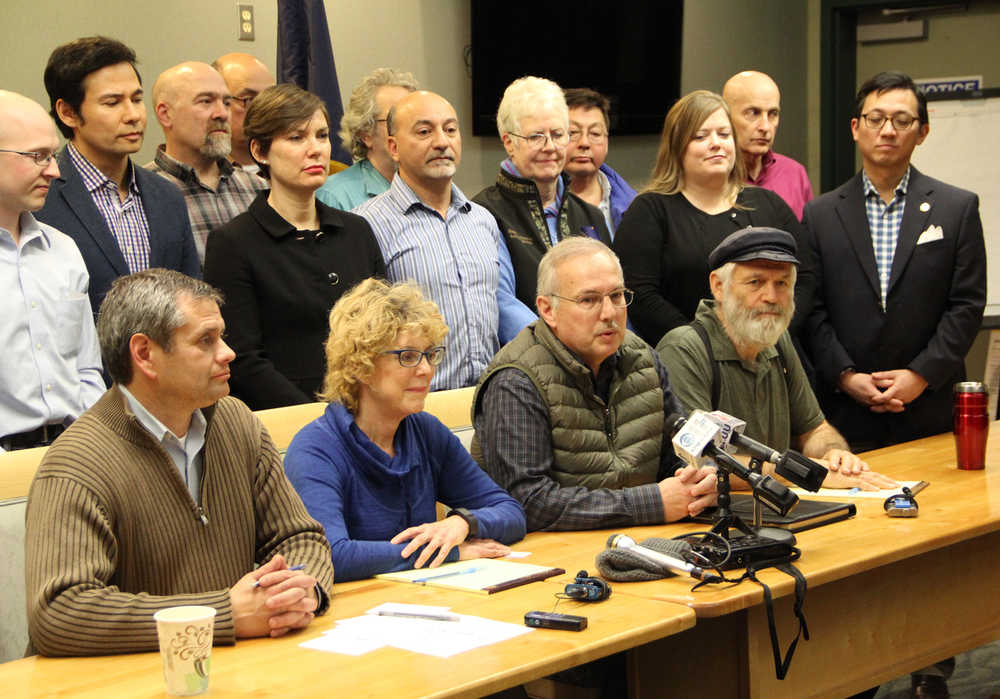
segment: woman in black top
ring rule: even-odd
[[[649,184],[625,212],[613,243],[623,267],[626,285],[636,293],[628,316],[640,336],[653,346],[672,328],[692,321],[700,298],[710,298],[708,255],[729,233],[748,226],[770,226],[790,232],[801,243],[801,227],[793,212],[777,194],[765,189],[744,186],[745,175],[727,105],[719,95],[701,89],[684,96],[670,109],[664,124],[659,151]],[[800,268],[796,291],[797,318],[811,306],[808,278],[812,275]]]
[[[317,200],[314,194],[327,178],[330,154],[328,114],[320,98],[288,83],[263,90],[250,104],[244,126],[251,153],[272,188],[261,193],[245,213],[212,232],[207,240],[204,279],[222,290],[226,300],[221,310],[226,324],[227,340],[237,355],[231,366],[231,392],[256,410],[315,401],[325,372],[324,348],[330,309],[340,296],[363,279],[386,274],[383,258],[368,223],[362,217],[328,207]]]

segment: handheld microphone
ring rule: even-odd
[[[668,572],[679,575],[688,575],[698,580],[713,579],[717,577],[711,574],[706,574],[704,570],[681,559],[637,544],[632,538],[624,534],[612,534],[607,541],[607,548],[627,549],[633,554],[658,568],[663,572]]]
[[[784,517],[798,502],[798,496],[774,478],[754,472],[715,445],[715,437],[721,428],[703,411],[693,411],[688,419],[673,412],[664,423],[671,429],[673,435],[672,440],[676,454],[690,464],[700,467],[709,459],[713,460],[717,466],[741,478],[750,484],[756,497],[773,510]]]
[[[758,460],[774,464],[776,473],[796,485],[812,492],[819,490],[828,473],[827,469],[799,452],[789,449],[783,454],[772,448],[742,434],[746,425],[744,421],[720,411],[714,411],[706,414],[719,428],[719,436],[715,444],[731,454],[738,448],[742,449]]]

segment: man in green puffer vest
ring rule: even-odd
[[[485,471],[524,505],[529,530],[591,529],[661,523],[693,515],[715,503],[715,470],[686,467],[673,455],[665,417],[683,411],[670,386],[667,372],[655,351],[626,328],[626,308],[633,294],[625,288],[620,263],[609,247],[591,238],[575,237],[560,242],[543,257],[539,266],[536,304],[540,317],[497,353],[479,381],[472,406],[476,434],[471,451]]]

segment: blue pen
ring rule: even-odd
[[[290,566],[287,570],[298,571],[302,570],[306,567],[302,564],[295,564],[297,565]],[[260,581],[258,580],[253,583],[252,588],[256,588],[260,585]]]
[[[848,494],[855,494],[861,491],[861,487],[852,487],[848,492]]]
[[[436,575],[413,579],[412,582],[416,583],[425,584],[428,580],[433,580],[465,574],[475,573],[481,570],[481,567],[472,567],[462,570],[443,573]]]

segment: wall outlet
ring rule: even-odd
[[[243,41],[255,41],[255,30],[254,7],[250,4],[237,4],[238,14],[238,40]]]

